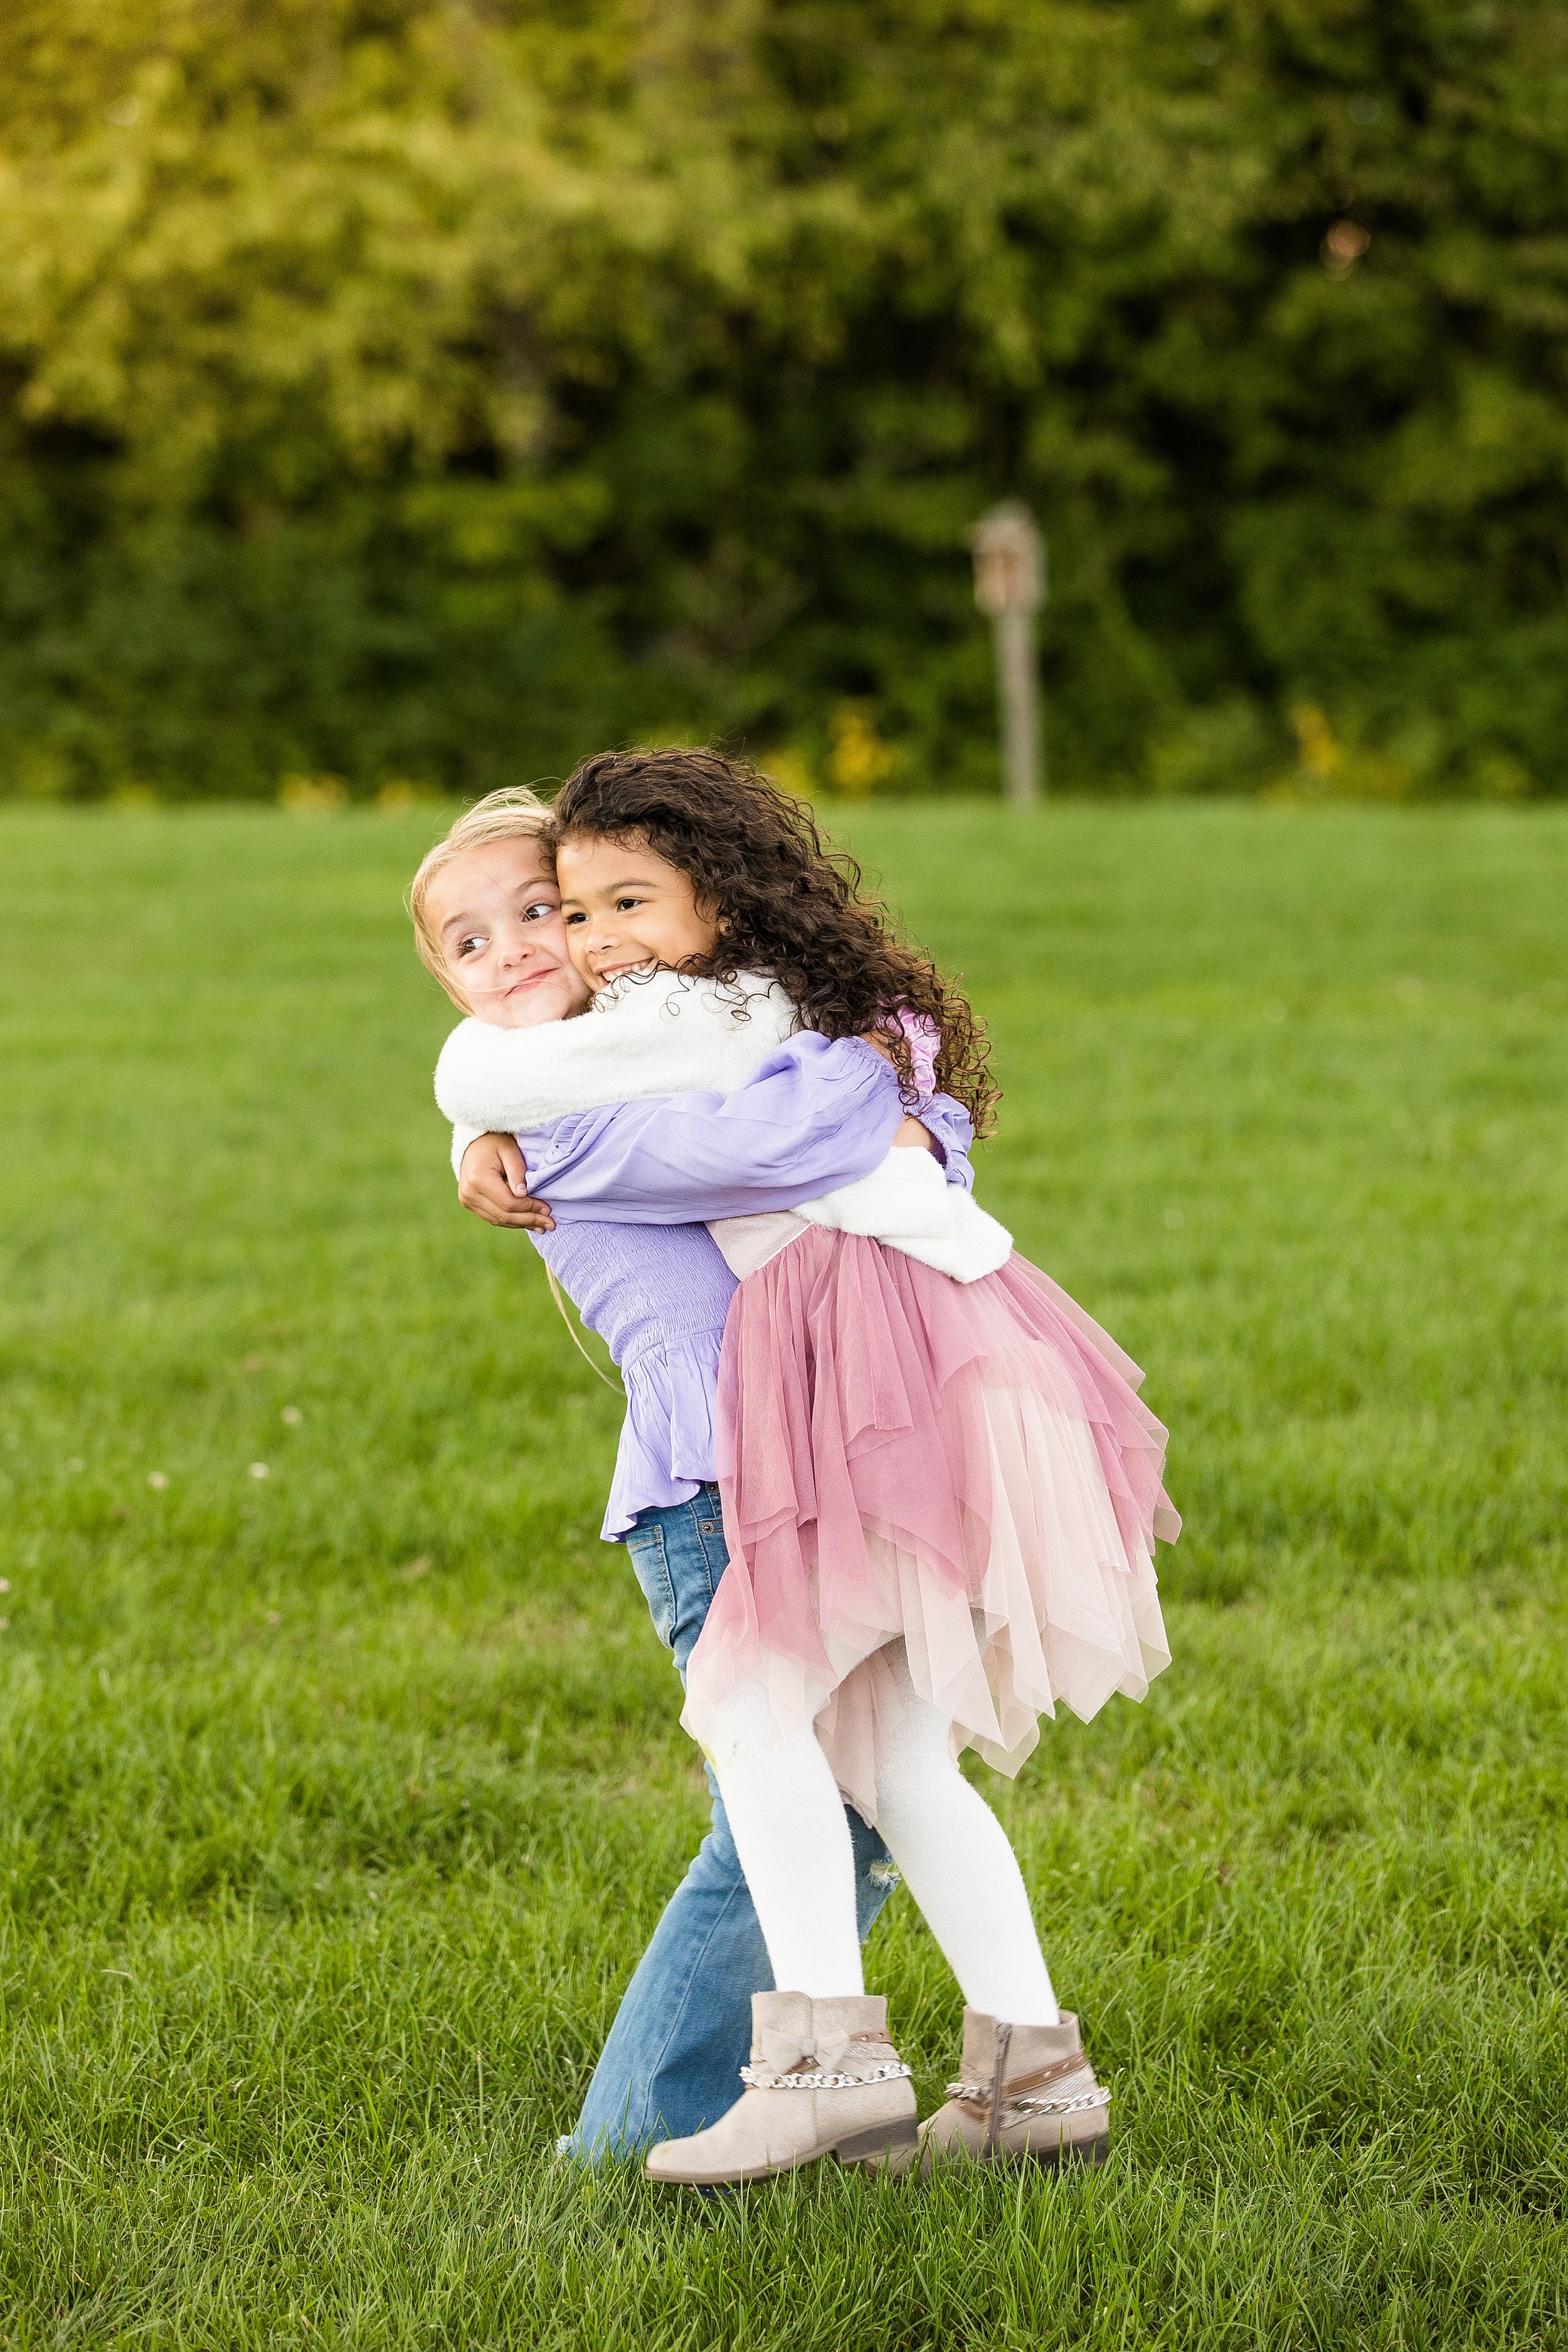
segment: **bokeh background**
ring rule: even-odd
[[[13,0],[0,16],[0,2333],[5,2352],[1557,2352],[1568,2340],[1562,2085],[1568,2077],[1568,9],[1497,0]],[[1159,1565],[1175,1657],[1144,1704],[1054,1725],[1016,1784],[975,1769],[1019,1850],[1054,1975],[1115,2095],[1113,2159],[1087,2180],[1000,2173],[901,2188],[829,2168],[700,2206],[553,2163],[637,1957],[702,1831],[708,1801],[669,1668],[622,1555],[596,1539],[621,1408],[568,1342],[528,1244],[458,1213],[429,1075],[453,1011],[416,961],[401,894],[463,802],[632,740],[729,742],[800,788],[988,1023],[1004,1100],[977,1171],[985,1202],[1145,1367],[1186,1528]],[[1040,640],[1054,796],[1032,811],[999,803],[990,628],[974,608],[965,531],[1004,496],[1039,516],[1053,582]],[[929,2111],[956,2063],[960,1994],[906,1895],[893,1896],[868,1951]]]
[[[556,772],[606,740],[718,734],[840,793],[993,789],[990,647],[972,603],[964,530],[997,495],[1026,498],[1048,535],[1053,588],[1042,650],[1055,776],[1075,791],[1532,796],[1568,786],[1568,15],[1533,0],[13,0],[0,25],[0,791],[57,798],[483,788]]]

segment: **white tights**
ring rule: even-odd
[[[1059,2016],[1018,1865],[1002,1825],[951,1759],[949,1718],[914,1690],[901,1643],[888,1654],[889,1675],[878,1696],[875,1749],[878,1827],[971,2007],[1015,2023],[1055,2024]],[[730,1700],[710,1732],[713,1766],[779,1988],[824,1998],[864,1990],[856,1916],[853,1852],[842,1800],[811,1726],[780,1740],[764,1693],[753,1684]]]

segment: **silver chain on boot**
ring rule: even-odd
[[[759,2090],[828,2090],[856,2088],[910,2076],[913,2069],[894,2057],[852,2073],[830,2071],[822,2067],[805,2072],[798,2061],[793,2068],[773,2068],[750,2063],[739,2069],[741,2081]],[[833,2037],[828,2045],[836,2053],[845,2047],[845,2037]],[[889,2046],[873,2041],[869,2046]],[[847,2037],[852,2042],[862,2037]]]
[[[1016,2092],[1007,2092],[1006,2074],[1014,2029],[1010,2023],[999,2022],[996,2028],[993,2075],[989,2082],[950,2084],[947,2095],[986,2111],[986,2150],[996,2149],[1008,2116],[1061,2115],[1109,2106],[1110,2091],[1097,2084],[1090,2091],[1067,2099],[1041,2095],[1047,2084],[1080,2070],[1094,2080],[1086,2056],[1080,2052],[1070,2053],[1036,2074],[1023,2078]]]
[[[1067,2113],[1109,2105],[1111,2095],[1108,2089],[1098,2087],[1092,2092],[1068,2099],[1052,2099],[1030,2095],[1003,2096],[999,2105],[1005,2110],[1015,2109],[1035,2113]],[[947,2084],[947,2096],[976,2103],[989,2103],[993,2093],[993,2084],[956,2082]]]
[[[750,2086],[766,2090],[843,2089],[861,2087],[885,2081],[911,2076],[912,2068],[900,2062],[886,2062],[861,2073],[795,2072],[782,2074],[748,2064],[739,2069],[740,2078]]]

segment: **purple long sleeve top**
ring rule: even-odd
[[[531,1237],[589,1327],[603,1337],[622,1373],[628,1402],[602,1534],[622,1538],[640,1511],[686,1500],[715,1474],[717,1375],[725,1319],[737,1283],[706,1229],[706,1220],[794,1206],[869,1173],[882,1160],[903,1113],[896,1076],[882,1055],[858,1039],[832,1042],[805,1032],[777,1049],[746,1085],[727,1095],[694,1093],[577,1113],[519,1135],[534,1193],[552,1206],[557,1230]],[[936,1139],[950,1181],[971,1187],[969,1118],[956,1101],[922,1097],[918,1113]]]

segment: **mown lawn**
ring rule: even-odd
[[[0,1643],[0,2341],[16,2346],[658,2347],[658,2352],[1025,2352],[1027,2347],[1552,2346],[1568,2338],[1564,1407],[1568,1369],[1568,819],[1557,814],[1059,807],[1032,820],[931,806],[858,815],[850,829],[919,933],[964,971],[995,1032],[1005,1125],[980,1161],[985,1199],[1146,1365],[1188,1531],[1163,1568],[1177,1661],[1146,1705],[1057,1727],[1002,1806],[1024,1853],[1054,1974],[1115,2084],[1116,2155],[1098,2176],[887,2186],[832,2170],[705,2203],[552,2164],[625,1978],[700,1830],[703,1802],[669,1672],[620,1554],[595,1538],[617,1412],[555,1320],[533,1253],[456,1211],[428,1076],[448,1014],[415,964],[398,900],[428,820],[5,814],[3,1574]],[[956,2056],[957,1993],[901,1894],[879,1929],[871,1967],[931,2103]]]

